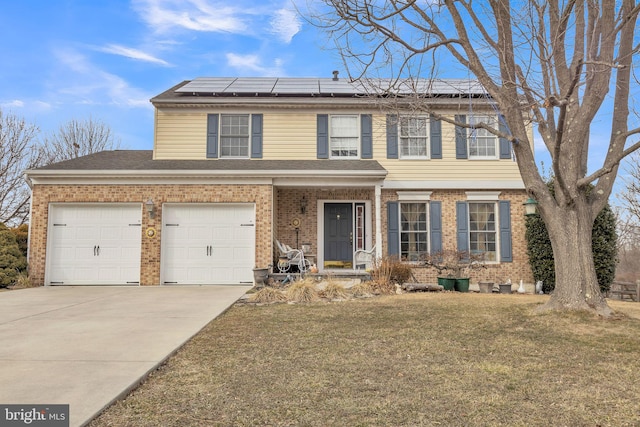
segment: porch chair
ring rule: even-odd
[[[363,270],[367,271],[372,269],[375,258],[376,248],[376,244],[369,250],[363,250],[365,249],[356,250],[354,255],[355,261],[355,266],[356,270]]]
[[[277,267],[280,273],[286,273],[290,271],[292,265],[297,266],[299,271],[303,273],[307,272],[310,268],[310,264],[309,260],[305,259],[303,251],[298,249],[294,249],[287,245],[280,242],[276,239],[276,245],[279,252],[279,257]]]

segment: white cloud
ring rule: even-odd
[[[290,43],[292,39],[300,30],[302,24],[299,17],[295,11],[290,9],[283,8],[276,11],[270,20],[271,32],[279,37],[279,39],[285,43]]]
[[[167,66],[171,65],[169,63],[161,59],[155,57],[145,52],[141,51],[137,49],[125,47],[120,45],[111,44],[99,49],[104,52],[122,56],[133,59],[157,64]]]
[[[25,105],[24,101],[20,100],[13,100],[1,103],[0,102],[0,106],[4,108],[21,108]]]
[[[227,6],[222,2],[211,3],[205,0],[135,0],[134,6],[145,22],[157,32],[163,32],[176,27],[181,27],[189,30],[207,32],[219,32],[242,33],[247,29],[247,25],[241,17],[241,11],[233,7]]]
[[[273,66],[267,66],[263,65],[262,60],[257,54],[249,54],[245,55],[233,53],[227,53],[226,56],[227,62],[230,67],[239,69],[242,75],[255,74],[262,76],[284,76],[285,72],[282,68],[282,61],[275,58]]]
[[[68,83],[59,82],[57,92],[70,98],[76,104],[94,105],[109,104],[119,106],[153,108],[148,101],[150,96],[139,89],[131,86],[119,76],[106,72],[88,61],[86,57],[75,51],[68,49],[61,49],[54,52],[59,61],[59,64],[66,68],[63,72],[68,78]]]

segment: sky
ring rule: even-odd
[[[298,16],[291,0],[5,0],[0,9],[0,107],[4,113],[12,113],[39,127],[41,136],[53,133],[70,120],[96,119],[109,126],[124,149],[153,149],[153,107],[148,100],[182,81],[202,77],[240,76],[315,77],[332,77],[332,70],[338,70],[346,77],[344,64],[325,34]],[[596,123],[592,131],[592,159],[602,161],[608,141],[608,130]],[[549,170],[550,163],[538,138],[535,157]],[[455,74],[440,77],[462,77],[456,69]],[[307,0],[293,0],[304,6]]]
[[[182,81],[200,77],[231,76],[272,76],[331,77],[334,69],[343,69],[338,54],[323,48],[326,44],[317,30],[298,17],[290,0],[107,0],[22,0],[3,2],[0,12],[0,107],[4,113],[10,112],[39,127],[42,134],[52,133],[69,120],[91,118],[101,120],[111,128],[125,149],[153,149],[153,109],[149,99]]]

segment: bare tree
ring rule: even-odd
[[[23,176],[24,170],[38,166],[41,162],[42,154],[34,139],[38,131],[37,127],[12,114],[4,114],[0,109],[0,222],[12,226],[17,226],[27,221],[29,210],[30,190]]]
[[[624,208],[631,217],[633,222],[637,225],[640,225],[640,152],[635,152],[629,159],[627,170],[626,169],[627,175],[624,180],[625,184],[625,189],[620,196]]]
[[[99,120],[95,120],[91,117],[84,120],[73,119],[66,123],[60,126],[57,132],[44,137],[42,143],[45,154],[44,160],[47,164],[54,163],[106,150],[111,150],[120,148],[120,141],[113,134],[109,126]]]
[[[539,210],[550,234],[555,259],[556,291],[542,309],[582,309],[608,316],[612,313],[599,289],[593,261],[591,236],[595,218],[607,203],[622,159],[640,147],[640,142],[629,140],[640,133],[640,127],[630,126],[631,88],[637,89],[638,81],[632,79],[632,70],[639,51],[637,21],[640,5],[633,0],[536,0],[475,2],[471,0],[391,0],[383,2],[372,0],[324,0],[322,8],[310,13],[312,22],[328,31],[338,47],[351,75],[361,81],[380,72],[379,67],[396,79],[424,75],[425,64],[429,66],[429,77],[438,75],[438,64],[444,60],[447,69],[455,62],[476,77],[505,118],[505,129],[485,123],[473,125],[510,140],[528,193],[538,201]],[[606,102],[611,110],[606,120],[612,125],[607,151],[598,170],[588,171],[589,129]],[[534,122],[551,157],[555,189],[550,192],[536,165],[527,126],[530,120]],[[428,102],[423,102],[423,109],[429,110]],[[452,122],[451,118],[439,116],[443,120]]]

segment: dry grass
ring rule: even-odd
[[[349,289],[351,293],[354,297],[372,297],[374,294],[374,290],[372,284],[372,282],[368,281],[358,283]]]
[[[282,292],[272,287],[265,287],[252,294],[249,298],[249,302],[256,303],[264,303],[287,302],[287,297]]]
[[[316,283],[312,278],[306,278],[301,280],[296,281],[289,286],[286,291],[286,294],[289,301],[294,302],[308,303],[317,301],[319,298],[319,294],[316,288]]]
[[[631,314],[607,321],[581,313],[556,313],[534,314],[534,309],[545,300],[546,296],[439,293],[420,293],[328,304],[236,306],[211,323],[125,400],[117,402],[90,426],[434,426],[640,426],[640,370],[637,363],[640,352],[640,321],[635,310],[640,304],[611,302],[613,307]]]
[[[321,296],[322,296],[331,300],[343,300],[348,298],[349,296],[344,286],[340,283],[334,280],[328,280],[325,287],[321,292]]]
[[[16,278],[16,280],[12,286],[11,285],[11,289],[23,289],[35,287],[26,272],[20,272]]]

